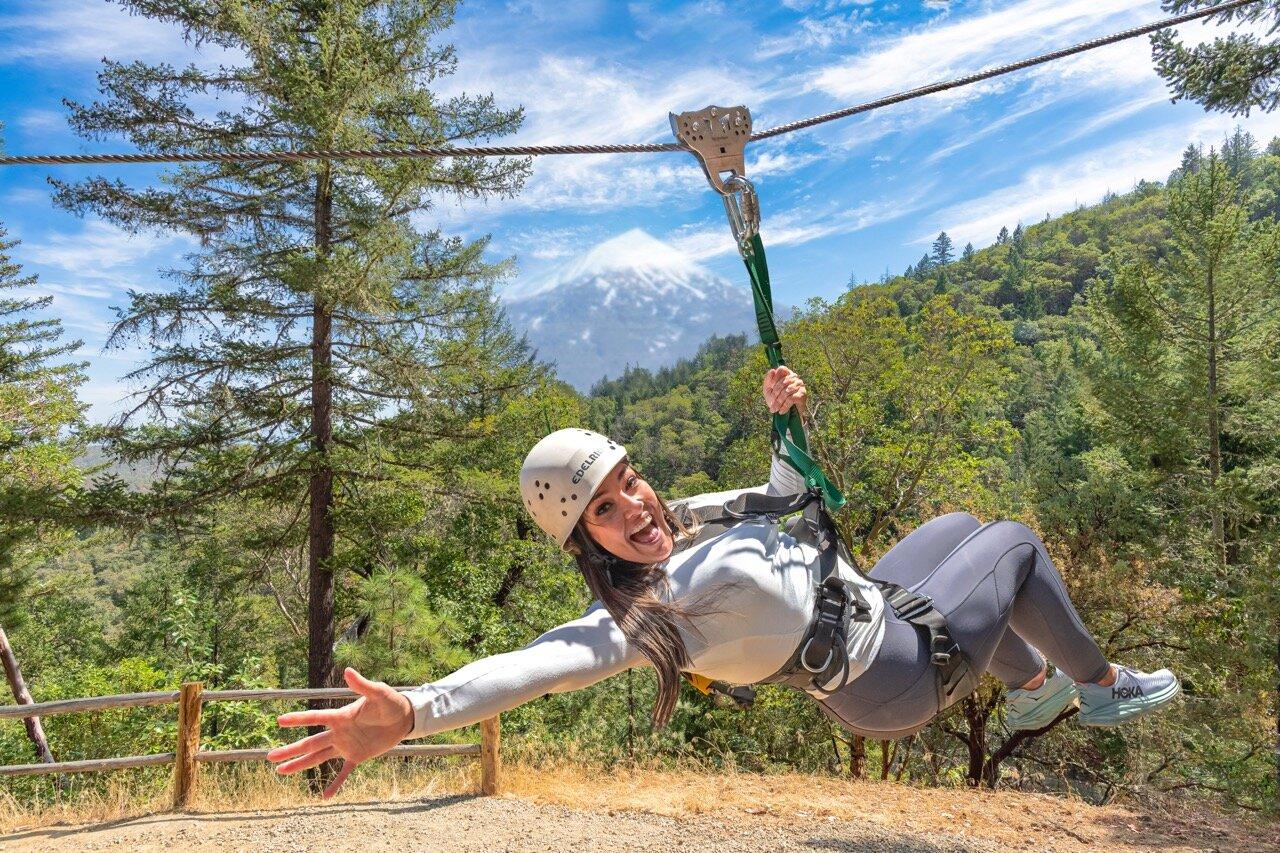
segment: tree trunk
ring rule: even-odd
[[[1219,343],[1217,339],[1215,277],[1211,266],[1206,281],[1208,337],[1208,374],[1207,381],[1209,464],[1211,496],[1210,510],[1214,552],[1220,569],[1225,567],[1225,541],[1223,515],[1216,489],[1221,473],[1220,418],[1218,402],[1219,396],[1218,355]]]
[[[969,762],[966,782],[970,787],[978,787],[981,783],[986,762],[985,735],[986,715],[982,713],[982,705],[977,699],[970,697],[963,701],[963,712],[968,724],[968,742]]]
[[[22,676],[16,656],[8,640],[4,629],[0,626],[0,655],[9,685],[18,704],[33,704],[33,700]],[[24,723],[28,736],[33,744],[37,758],[43,763],[55,763],[55,759],[49,746],[39,717],[25,717]],[[68,783],[64,775],[60,775],[57,781],[58,789],[65,789]]]
[[[851,778],[858,779],[862,779],[864,775],[865,749],[865,737],[858,735],[854,735],[850,751],[850,772]]]
[[[334,687],[334,671],[335,612],[333,571],[330,562],[334,551],[333,496],[333,469],[329,455],[332,436],[332,382],[332,313],[318,286],[314,299],[311,362],[311,448],[313,456],[309,489],[308,612],[308,688]],[[321,170],[317,183],[314,217],[315,247],[319,271],[323,276],[323,262],[330,252],[332,201],[329,170]],[[312,778],[313,785],[322,788],[337,771],[337,760],[322,764]],[[329,707],[322,699],[310,702],[312,708]],[[319,727],[310,727],[313,733],[324,730]]]

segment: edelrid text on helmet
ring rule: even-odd
[[[627,455],[626,448],[601,434],[580,428],[569,428],[556,431],[541,439],[527,455],[520,471],[520,486],[523,503],[537,524],[562,548],[594,493],[614,466]]]

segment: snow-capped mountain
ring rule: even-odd
[[[635,228],[594,247],[541,286],[521,290],[514,288],[503,295],[513,326],[526,333],[541,360],[556,363],[558,376],[584,392],[602,377],[617,377],[628,364],[654,369],[692,355],[709,336],[747,332],[755,339],[755,316],[745,269],[741,283],[733,284],[690,261],[676,249]]]

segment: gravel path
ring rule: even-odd
[[[1022,845],[1009,840],[903,829],[870,810],[865,820],[836,817],[721,812],[693,817],[672,817],[640,811],[570,809],[511,796],[485,797],[458,795],[392,802],[348,803],[274,811],[196,814],[159,814],[87,826],[54,826],[18,832],[0,839],[5,851],[100,850],[161,851],[211,850],[280,851],[354,849],[365,851],[418,850],[479,851],[705,851],[915,851],[1092,850],[1264,850],[1265,845],[1240,845],[1225,839],[1186,839],[1179,843],[1138,835],[1111,844],[1092,834],[1088,838],[1060,824],[1043,824],[1031,830]]]
[[[768,815],[746,815],[730,822],[723,817],[677,818],[637,812],[591,812],[503,797],[450,796],[414,802],[351,804],[284,811],[197,815],[156,815],[85,827],[52,827],[17,833],[4,839],[3,848],[13,851],[88,850],[227,850],[288,851],[307,849],[498,851],[727,851],[932,851],[997,851],[1008,848],[990,841],[913,837],[870,824],[816,816],[808,826]],[[1039,846],[1040,850],[1077,849]]]

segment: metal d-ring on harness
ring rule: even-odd
[[[850,677],[846,641],[850,622],[869,621],[871,608],[857,588],[840,577],[837,570],[841,542],[830,514],[845,504],[845,498],[811,457],[800,414],[793,406],[787,413],[774,413],[771,436],[775,451],[806,480],[806,492],[792,496],[770,496],[749,492],[724,505],[724,515],[703,523],[733,524],[763,516],[774,522],[802,511],[804,530],[795,530],[798,539],[808,538],[820,553],[820,567],[814,619],[806,636],[785,666],[761,683],[784,683],[824,698],[844,686]],[[735,239],[750,278],[758,329],[771,368],[784,364],[773,311],[771,289],[763,244],[759,234],[760,210],[755,188],[745,175],[745,146],[751,137],[751,115],[745,106],[726,108],[711,106],[702,110],[670,115],[671,128],[681,144],[697,157],[712,187],[720,194]],[[900,618],[916,626],[928,639],[932,665],[936,666],[939,709],[947,707],[959,691],[969,692],[977,680],[964,654],[950,636],[945,619],[929,597],[887,582],[866,578],[880,588],[887,605]],[[722,684],[704,679],[700,689],[727,692]],[[737,687],[734,699],[745,708],[749,702]]]

